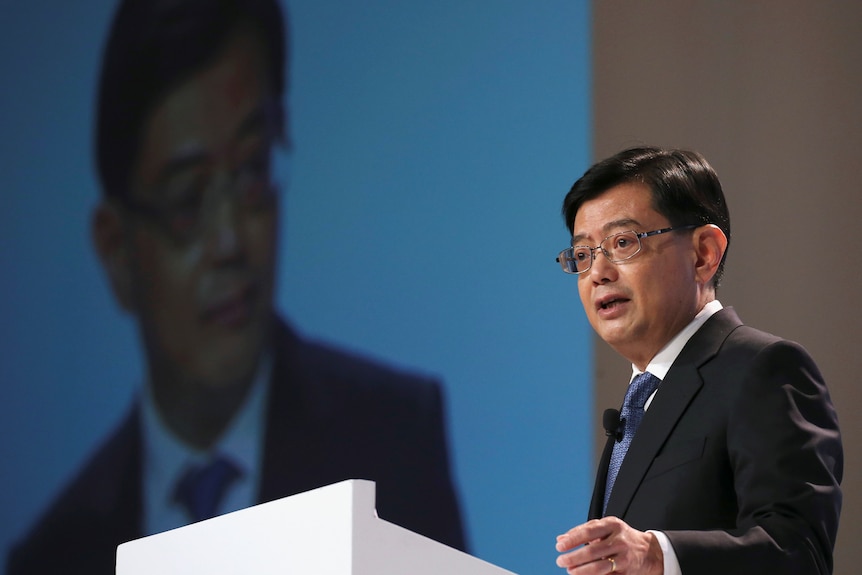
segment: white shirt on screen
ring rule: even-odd
[[[149,535],[185,525],[191,521],[183,507],[174,502],[172,498],[177,482],[188,467],[206,461],[215,453],[226,456],[241,469],[241,476],[229,486],[218,507],[218,515],[255,505],[260,482],[267,388],[271,365],[267,359],[259,368],[245,401],[225,431],[209,451],[201,451],[186,445],[165,426],[155,404],[149,384],[145,386],[142,395],[143,481],[142,505],[144,534]]]

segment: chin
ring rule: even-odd
[[[256,363],[250,364],[244,363],[240,365],[230,364],[224,362],[220,362],[203,369],[199,372],[199,376],[195,379],[199,382],[201,386],[214,391],[227,389],[241,385],[248,382],[255,375]]]
[[[618,349],[627,345],[631,338],[630,332],[624,328],[608,328],[601,330],[597,330],[599,337],[609,345],[615,349]]]
[[[195,343],[187,347],[185,369],[192,381],[197,381],[204,387],[215,389],[226,388],[245,382],[254,375],[262,356],[266,340],[265,334],[258,322],[252,322],[239,329],[226,330],[220,329],[208,329],[198,331],[195,337],[187,337]]]
[[[232,346],[221,346],[212,349],[204,356],[200,358],[198,373],[200,375],[199,380],[209,387],[218,388],[229,387],[244,382],[253,377],[258,366],[261,355],[260,346],[244,346],[238,343]]]

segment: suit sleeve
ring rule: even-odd
[[[397,437],[388,439],[397,445],[392,452],[398,454],[397,459],[380,468],[389,467],[392,473],[378,481],[378,510],[380,516],[457,549],[466,551],[468,547],[461,519],[460,508],[452,477],[442,387],[436,382],[428,381],[411,389],[413,409],[399,408],[387,410],[392,421],[391,429],[399,431]]]
[[[832,572],[832,556],[842,499],[839,485],[843,470],[843,455],[836,414],[822,377],[814,362],[800,346],[784,340],[764,347],[753,359],[727,418],[727,448],[731,462],[738,506],[737,527],[732,530],[700,531],[666,531],[680,562],[683,575],[738,573],[827,574]]]

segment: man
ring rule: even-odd
[[[627,150],[594,165],[572,186],[562,208],[573,242],[558,258],[564,270],[577,275],[579,294],[590,323],[599,336],[632,363],[633,378],[622,409],[622,419],[606,418],[610,437],[602,455],[587,523],[576,526],[556,539],[557,564],[572,574],[665,574],[830,573],[841,504],[842,448],[835,411],[818,369],[803,347],[744,325],[732,308],[723,308],[716,297],[730,238],[729,214],[718,178],[707,162],[697,153],[646,147]]]
[[[285,46],[283,16],[275,0],[125,0],[117,11],[105,53],[98,100],[97,160],[104,196],[93,217],[93,240],[117,300],[137,321],[146,361],[145,387],[119,428],[96,453],[9,558],[8,573],[113,573],[117,544],[222,513],[351,478],[371,479],[377,482],[377,507],[381,517],[459,549],[465,546],[448,460],[440,384],[303,340],[273,311],[279,192],[271,169],[274,149],[285,140]]]

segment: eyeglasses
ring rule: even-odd
[[[267,212],[275,207],[279,189],[270,179],[269,159],[257,161],[249,161],[223,178],[199,174],[181,177],[160,189],[158,194],[164,201],[144,201],[122,195],[119,200],[123,207],[133,214],[145,218],[158,226],[170,238],[179,245],[185,245],[202,236],[208,224],[213,220],[221,201],[226,197],[241,214],[251,214]]]
[[[699,226],[693,224],[676,227],[669,227],[647,232],[638,232],[631,230],[617,233],[603,239],[597,247],[581,246],[575,246],[562,250],[556,259],[560,264],[564,272],[570,274],[582,274],[590,269],[596,256],[596,251],[600,250],[611,263],[618,263],[634,258],[642,249],[641,239],[673,231],[692,229]]]

